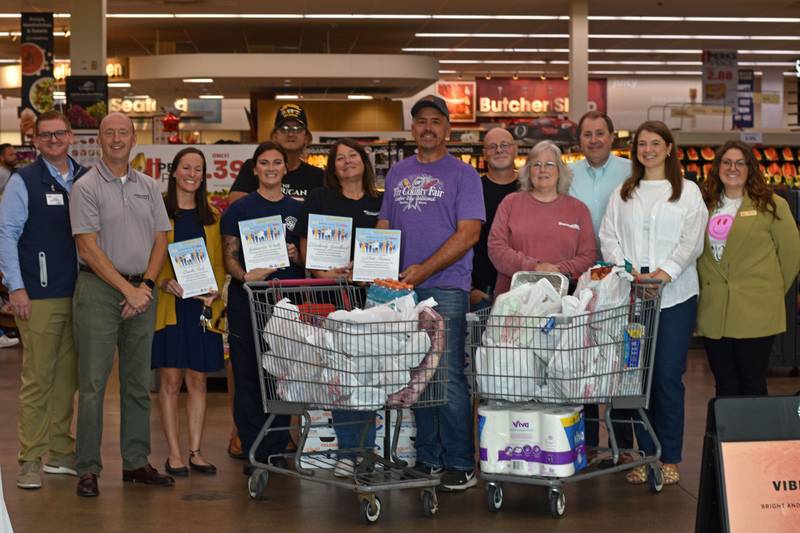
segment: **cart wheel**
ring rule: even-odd
[[[427,517],[431,517],[435,516],[438,511],[438,499],[436,494],[435,489],[427,489],[423,491],[422,495],[423,503],[423,514]]]
[[[372,499],[366,498],[362,499],[360,504],[362,517],[367,524],[372,524],[378,521],[381,511],[381,500],[376,496]]]
[[[267,486],[268,485],[269,475],[268,471],[260,469],[256,469],[251,475],[248,480],[248,492],[251,499],[258,500],[263,499],[263,493]]]
[[[648,468],[648,482],[651,493],[655,494],[659,494],[662,490],[664,485],[664,477],[661,468],[656,465],[650,465]]]
[[[548,491],[548,500],[550,513],[553,518],[560,518],[564,516],[566,507],[566,499],[565,494],[562,489],[553,488]]]
[[[503,491],[501,486],[497,484],[493,483],[489,483],[486,487],[488,508],[491,512],[495,512],[499,511],[502,507],[503,501]]]

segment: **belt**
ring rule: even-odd
[[[144,279],[144,274],[128,274],[118,273],[129,282],[134,283],[141,283]],[[79,269],[81,271],[96,275],[94,271],[88,266],[80,263]]]

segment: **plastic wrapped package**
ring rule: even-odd
[[[497,297],[488,320],[484,339],[488,336],[495,346],[522,346],[547,349],[547,339],[541,337],[538,333],[542,324],[542,317],[561,311],[561,297],[548,280],[542,279],[535,283],[526,283]]]

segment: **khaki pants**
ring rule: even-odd
[[[91,273],[80,271],[73,300],[76,344],[79,356],[79,396],[77,430],[77,469],[79,476],[88,473],[99,474],[102,469],[101,449],[103,426],[103,406],[105,389],[113,364],[115,349],[119,350],[120,412],[120,443],[124,470],[134,470],[147,464],[150,451],[150,400],[151,350],[155,323],[156,293],[147,312],[122,320],[120,303],[124,298],[121,293]]]
[[[32,311],[30,320],[16,320],[22,342],[23,356],[20,396],[20,414],[18,430],[20,444],[19,461],[40,461],[47,452],[51,458],[66,456],[74,453],[75,442],[70,430],[73,412],[73,400],[77,385],[77,358],[73,339],[72,298],[31,300]]]

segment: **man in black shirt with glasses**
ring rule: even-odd
[[[310,191],[323,185],[323,170],[306,163],[301,158],[306,148],[312,142],[312,136],[308,128],[308,123],[306,113],[299,105],[292,103],[281,105],[276,114],[274,127],[269,138],[282,147],[287,152],[287,173],[283,179],[282,189],[283,193],[299,201],[304,201]],[[258,188],[258,181],[255,175],[252,159],[248,159],[243,164],[230,191],[230,199],[231,203],[254,191]]]

